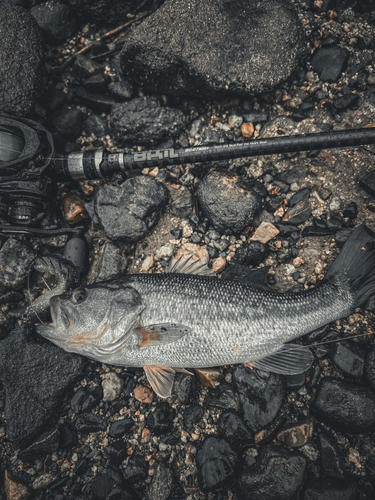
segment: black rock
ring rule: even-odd
[[[196,463],[198,471],[198,481],[200,489],[206,493],[214,490],[223,485],[235,475],[239,466],[240,459],[238,454],[225,439],[214,437],[207,437],[201,444],[197,450],[196,457]]]
[[[369,350],[365,363],[365,372],[366,378],[369,382],[374,390],[375,390],[375,346],[371,345],[369,348]]]
[[[89,78],[95,75],[105,72],[105,68],[103,65],[96,62],[90,58],[82,55],[77,55],[72,69],[72,76],[80,83],[82,83]]]
[[[268,121],[268,115],[264,113],[256,112],[251,112],[253,113],[248,113],[243,115],[243,118],[244,122],[252,123],[254,124],[263,123]]]
[[[307,188],[303,188],[295,193],[290,200],[289,203],[290,208],[292,208],[300,202],[309,198],[310,196],[310,190]]]
[[[375,170],[371,171],[365,175],[363,177],[360,181],[359,184],[362,188],[372,196],[375,196]]]
[[[113,107],[116,103],[115,99],[111,96],[103,94],[94,94],[89,92],[82,87],[77,89],[74,95],[73,99],[74,103],[84,105],[91,109],[95,112],[102,113],[109,113]]]
[[[73,8],[74,8],[78,15],[82,17],[87,21],[89,20],[93,23],[99,26],[105,26],[112,25],[116,27],[125,22],[126,22],[128,14],[135,14],[147,11],[152,11],[156,9],[162,4],[164,0],[131,0],[116,2],[112,0],[67,0],[67,3]]]
[[[304,493],[304,500],[359,500],[358,491],[355,483],[331,478],[326,478],[324,479],[311,479],[307,481]]]
[[[78,442],[78,436],[77,432],[75,428],[69,424],[65,423],[59,427],[60,440],[59,441],[59,447],[63,450],[69,450],[76,446]]]
[[[103,54],[109,51],[108,45],[104,42],[101,40],[94,40],[92,43],[91,54],[92,56],[96,56],[102,54]]]
[[[82,459],[78,461],[74,470],[75,475],[80,476],[84,475],[91,466],[90,462],[89,461],[85,459]]]
[[[306,459],[302,456],[288,451],[282,446],[268,445],[263,448],[260,456],[255,465],[249,468],[245,466],[240,474],[232,483],[232,488],[240,500],[248,500],[251,491],[251,500],[283,500],[291,499],[301,484],[306,466]]]
[[[197,404],[192,404],[194,405],[187,406],[184,411],[183,414],[183,422],[184,426],[186,429],[190,429],[195,425],[199,423],[202,417],[204,412],[203,407]]]
[[[292,208],[285,214],[282,220],[287,223],[294,225],[299,225],[303,223],[310,217],[311,211],[311,205],[310,200],[306,199],[300,201]]]
[[[16,116],[25,116],[31,111],[41,90],[42,84],[44,63],[43,62],[43,43],[41,33],[36,21],[30,13],[19,7],[13,7],[2,1],[0,8],[0,30],[1,34],[0,61],[1,74],[0,79],[0,112],[12,114]]]
[[[106,423],[103,420],[101,416],[90,413],[82,413],[77,419],[75,424],[78,432],[82,434],[88,434],[92,432],[104,431],[107,427]]]
[[[330,348],[330,356],[332,360],[343,372],[352,377],[357,378],[362,378],[364,371],[364,365],[365,357],[363,351],[358,347],[353,346],[346,342],[342,343],[338,342],[332,344]]]
[[[342,227],[342,222],[343,222],[341,217],[336,217],[332,212],[331,215],[327,220],[326,224],[327,228],[328,229],[333,232],[335,232],[341,229]]]
[[[311,64],[313,68],[319,75],[321,81],[331,83],[336,82],[340,77],[341,73],[345,70],[349,55],[347,51],[342,49],[337,46],[322,47],[316,52],[311,60]]]
[[[180,188],[173,196],[172,202],[170,205],[170,209],[172,214],[177,216],[181,218],[187,218],[191,214],[193,207],[193,197],[190,191],[185,188]]]
[[[93,134],[97,139],[106,135],[107,131],[106,123],[104,121],[100,116],[96,115],[91,115],[84,123],[84,130],[89,137]]]
[[[338,112],[342,112],[345,111],[357,103],[359,99],[359,95],[357,94],[351,94],[349,95],[345,95],[341,97],[334,99],[332,104],[334,109]]]
[[[37,458],[44,458],[46,455],[51,454],[57,450],[59,443],[59,430],[55,428],[50,431],[45,432],[35,440],[34,440],[32,444],[18,453],[17,457],[23,461],[28,461],[33,460]]]
[[[282,377],[276,374],[257,371],[252,371],[244,366],[239,366],[235,369],[233,378],[237,390],[239,394],[243,409],[245,421],[251,430],[256,431],[268,424],[275,418],[283,402],[285,395],[285,383]]]
[[[279,223],[274,223],[275,227],[279,230],[279,236],[282,238],[286,238],[290,237],[295,233],[299,234],[298,233],[298,229],[297,227],[292,225]]]
[[[172,473],[167,464],[159,463],[156,467],[153,477],[147,493],[148,498],[154,500],[168,500],[171,492],[172,484]]]
[[[333,233],[327,228],[320,227],[314,226],[306,226],[302,231],[302,235],[303,237],[308,236],[319,236],[330,235]]]
[[[79,25],[78,20],[73,10],[68,6],[56,0],[50,0],[47,2],[33,7],[30,11],[47,39],[53,43],[63,43],[66,39],[71,37],[78,29]]]
[[[134,95],[134,91],[133,87],[129,82],[125,81],[121,81],[119,82],[113,82],[109,85],[108,89],[110,93],[115,99],[116,101],[121,102],[129,101],[133,96]]]
[[[88,412],[90,411],[96,406],[100,403],[103,397],[103,390],[101,385],[97,385],[88,390],[86,395],[83,401],[82,402],[82,412]]]
[[[247,265],[258,266],[266,257],[269,251],[268,247],[264,244],[260,242],[256,241],[250,241],[247,247],[247,252],[245,261]]]
[[[356,219],[358,212],[358,208],[356,203],[354,202],[350,202],[343,212],[343,217],[352,220]]]
[[[281,173],[277,174],[275,179],[286,183],[290,185],[291,184],[296,182],[300,182],[305,179],[305,178],[307,174],[308,170],[307,166],[303,165],[302,165],[291,168],[291,169]]]
[[[310,111],[314,109],[314,107],[315,107],[313,102],[304,102],[300,105],[300,109],[305,112],[305,113]]]
[[[139,497],[131,487],[125,480],[121,472],[117,467],[109,466],[104,471],[97,474],[91,481],[87,483],[83,489],[83,496],[85,500],[139,500]]]
[[[125,445],[124,444],[123,440],[118,440],[106,446],[106,455],[110,464],[115,466],[120,465],[127,456],[127,449]]]
[[[285,376],[286,384],[288,389],[295,389],[299,388],[305,384],[306,376],[305,378],[305,373],[302,373],[294,375],[289,375]]]
[[[105,73],[99,73],[90,77],[83,82],[82,87],[88,92],[92,94],[102,94],[106,93],[108,88],[108,84],[110,80],[109,76]]]
[[[52,86],[46,89],[40,100],[42,103],[49,111],[54,112],[63,107],[67,99],[67,95],[64,91],[56,88],[57,87]]]
[[[193,1],[178,1],[166,0],[161,8],[146,19],[126,37],[121,56],[122,68],[124,73],[135,86],[144,88],[148,92],[178,96],[196,95],[206,98],[216,97],[223,94],[254,95],[274,87],[278,82],[285,81],[293,71],[306,57],[303,30],[295,11],[287,2],[269,0],[266,9],[257,4],[239,0],[224,3]],[[268,43],[270,39],[278,41],[283,50],[277,50]],[[212,24],[215,18],[215,30],[206,28]]]
[[[48,341],[37,340],[31,335],[32,331],[29,326],[23,324],[12,331],[0,344],[0,378],[5,389],[6,399],[5,411],[7,423],[7,432],[10,440],[17,446],[26,446],[45,429],[52,417],[67,389],[82,373],[86,361],[81,357],[64,351]]]
[[[139,176],[130,179],[119,186],[115,186],[107,185],[100,188],[94,200],[94,211],[108,238],[112,240],[122,240],[129,243],[133,243],[139,240],[156,224],[159,219],[161,211],[166,203],[166,194],[162,185],[150,177],[143,176]]]
[[[122,104],[117,104],[112,107],[109,126],[114,137],[119,145],[135,144],[140,145],[155,146],[172,137],[178,137],[182,132],[184,125],[184,117],[181,111],[166,107],[161,107],[159,101],[153,97],[141,97]]]
[[[318,391],[316,397],[311,406],[311,411],[316,418],[331,426],[333,429],[354,434],[366,432],[374,426],[375,422],[375,393],[366,387],[364,387],[350,383],[337,380],[327,377],[322,382],[318,387]]]
[[[90,284],[105,281],[116,277],[120,275],[126,270],[126,264],[125,257],[121,249],[118,245],[107,240],[100,248],[99,252],[96,254],[91,267],[87,276],[87,283]]]
[[[173,420],[175,416],[175,410],[166,402],[162,402],[157,404],[154,411],[149,413],[146,420],[147,426],[152,432],[155,436],[159,436],[163,434],[166,434],[171,431],[173,424]]]
[[[257,193],[261,198],[265,198],[268,194],[268,192],[266,188],[263,183],[259,182],[260,181],[255,181],[253,185],[253,191]]]
[[[233,409],[239,411],[242,409],[239,397],[237,393],[235,392],[233,387],[229,384],[225,383],[221,383],[218,387],[210,391],[206,398],[205,402],[207,406],[212,407],[223,409]]]
[[[351,233],[352,233],[352,229],[350,228],[346,228],[339,230],[335,235],[335,239],[336,245],[341,249],[348,238]]]
[[[124,380],[124,386],[123,393],[126,398],[132,397],[131,396],[132,394],[134,389],[137,385],[137,380],[132,377],[125,377]]]
[[[344,478],[345,472],[344,474],[343,461],[341,455],[336,442],[334,438],[329,434],[325,432],[321,431],[318,434],[319,439],[320,453],[320,457],[321,461],[322,469],[324,476],[329,477]]]
[[[35,255],[31,247],[16,239],[9,238],[3,245],[0,250],[0,293],[4,293],[9,290],[16,290],[22,287],[26,282],[28,273],[30,272],[30,267]]]
[[[78,414],[82,412],[82,404],[87,394],[86,389],[82,387],[80,387],[74,394],[70,401],[71,409],[77,414]]]
[[[296,109],[290,116],[290,118],[294,120],[295,122],[299,122],[302,121],[307,118],[307,116],[305,112],[301,109]]]
[[[252,432],[248,427],[240,414],[232,410],[228,410],[221,414],[218,422],[218,430],[220,434],[228,440],[230,444],[239,449],[245,447],[254,442],[254,436]]]
[[[216,229],[219,233],[240,233],[247,225],[251,224],[261,208],[261,199],[257,194],[249,190],[240,183],[238,176],[230,172],[222,170],[213,170],[201,181],[196,193],[198,198],[199,203],[204,214],[208,218],[210,225]]]
[[[112,423],[109,429],[108,435],[113,438],[119,438],[125,435],[125,433],[129,431],[134,424],[134,423],[133,419],[129,418],[123,418],[125,419],[118,420]]]
[[[59,110],[54,113],[51,117],[51,124],[55,130],[65,138],[65,139],[75,141],[80,135],[82,131],[83,125],[83,114],[81,110],[77,108],[73,107],[71,109],[65,108]]]
[[[145,460],[141,455],[136,454],[131,456],[127,466],[124,471],[124,478],[131,484],[136,484],[142,482],[148,475],[148,464]]]
[[[173,390],[174,395],[176,395],[179,401],[182,405],[190,403],[193,400],[197,393],[198,387],[198,381],[196,377],[182,373],[176,373],[174,381]]]

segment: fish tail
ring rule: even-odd
[[[348,285],[353,299],[353,309],[363,306],[372,295],[375,295],[375,233],[366,226],[362,224],[353,231],[345,243],[339,254],[331,266],[324,280],[338,283],[339,284],[344,283]]]

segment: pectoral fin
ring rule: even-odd
[[[278,351],[264,358],[245,363],[249,368],[257,368],[264,371],[285,375],[293,375],[302,373],[309,369],[314,359],[313,355],[307,346],[304,346],[296,344],[284,344]]]
[[[175,370],[167,366],[149,365],[143,366],[147,378],[153,389],[157,395],[163,398],[171,397],[172,388],[175,375]]]
[[[141,341],[138,347],[143,348],[155,345],[161,345],[170,343],[178,340],[191,331],[191,329],[183,325],[167,323],[150,325],[145,326],[141,325],[137,326],[134,330],[141,339]]]

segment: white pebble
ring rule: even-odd
[[[105,378],[102,382],[103,392],[103,399],[108,401],[112,401],[119,397],[121,393],[124,384],[124,380],[117,375],[113,372],[109,372]]]

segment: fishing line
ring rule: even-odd
[[[335,339],[327,341],[321,342],[314,344],[310,344],[311,347],[315,347],[317,346],[326,344],[331,343],[343,341],[350,340],[361,337],[366,336],[372,335],[372,333],[363,333],[365,334],[360,334],[353,336],[343,338]]]

